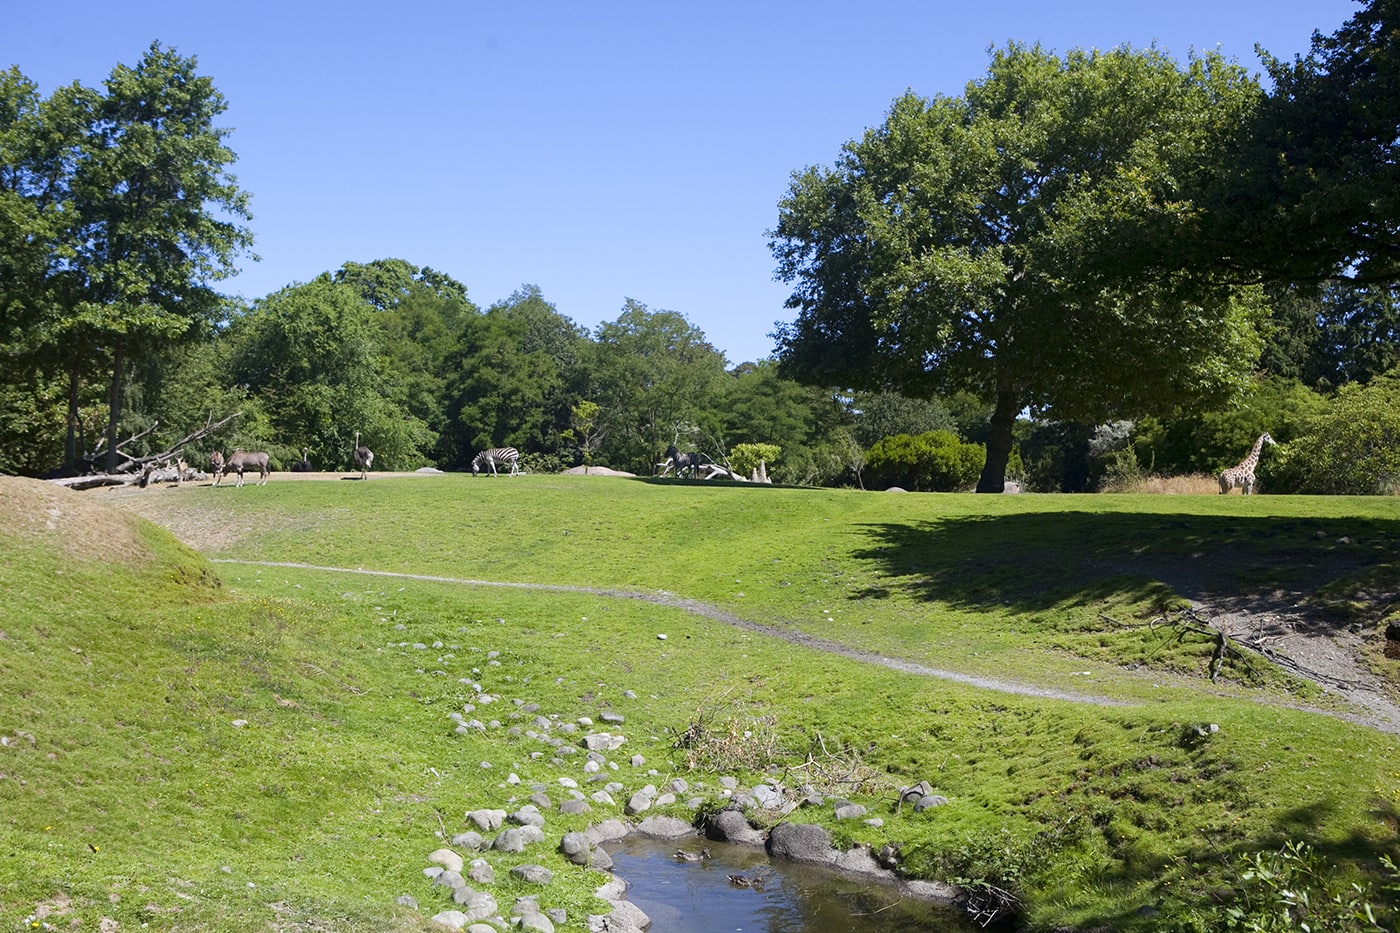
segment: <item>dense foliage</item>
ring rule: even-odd
[[[778,327],[775,358],[728,361],[687,315],[625,299],[616,319],[584,329],[531,284],[482,310],[452,276],[396,257],[346,264],[243,305],[212,290],[251,246],[246,195],[233,179],[221,96],[190,59],[153,44],[135,67],[117,66],[101,91],[70,85],[46,98],[14,67],[0,78],[0,471],[31,475],[109,468],[124,455],[152,455],[214,419],[235,415],[227,428],[184,449],[191,463],[236,446],[267,449],[277,470],[306,457],[314,469],[348,469],[356,434],[376,452],[376,468],[462,470],[483,447],[517,446],[528,469],[553,470],[584,463],[650,475],[670,443],[747,474],[760,462],[777,483],[965,489],[969,463],[981,463],[978,489],[999,490],[1008,475],[1030,490],[1089,491],[1146,474],[1209,474],[1236,463],[1265,430],[1280,442],[1258,465],[1267,492],[1393,492],[1393,394],[1400,361],[1399,214],[1394,195],[1399,0],[1371,0],[1334,36],[1314,35],[1310,54],[1287,63],[1263,54],[1273,87],[1267,92],[1237,64],[1209,54],[1180,65],[1156,49],[1055,53],[1014,43],[993,53],[988,71],[959,97],[900,96],[881,125],[846,145],[835,166],[796,173],[770,244],[798,317]]]
[[[1177,244],[1189,236],[1197,212],[1185,183],[1261,93],[1244,71],[1213,54],[1193,60],[1185,70],[1157,50],[1054,53],[1015,44],[994,53],[988,73],[957,98],[901,96],[882,125],[846,145],[834,168],[810,168],[796,176],[781,208],[772,246],[780,278],[796,286],[789,303],[799,316],[778,333],[783,369],[803,381],[897,390],[917,397],[966,389],[995,403],[980,490],[1000,492],[1011,452],[1015,417],[1025,409],[1055,420],[1093,421],[1146,414],[1219,399],[1241,389],[1259,352],[1258,329],[1267,310],[1260,293],[1188,267]]]

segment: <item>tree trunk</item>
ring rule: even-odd
[[[990,420],[990,432],[987,442],[986,461],[975,491],[982,493],[1004,493],[1006,471],[1013,445],[1013,428],[1016,417],[1021,407],[1018,395],[1002,388],[997,395],[996,406]]]
[[[118,430],[121,413],[122,391],[122,375],[124,364],[124,342],[119,338],[114,342],[113,355],[113,368],[111,385],[109,391],[109,418],[107,428],[107,471],[115,472],[119,462],[119,453],[117,448]]]
[[[79,401],[79,378],[77,361],[72,361],[69,366],[68,409],[63,470],[67,472],[77,470],[79,453],[86,439],[79,439],[80,414]]]

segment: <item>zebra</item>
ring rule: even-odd
[[[518,475],[520,471],[518,463],[519,457],[519,451],[512,447],[503,447],[484,450],[477,454],[471,463],[472,472],[475,477],[484,468],[488,468],[493,476],[497,475],[497,465],[509,464],[511,476]]]

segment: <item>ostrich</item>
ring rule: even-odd
[[[361,469],[361,479],[367,479],[367,472],[372,465],[374,457],[373,452],[366,446],[360,444],[360,433],[356,431],[354,453],[353,453],[355,465]]]
[[[290,468],[294,472],[311,472],[312,468],[308,458],[308,449],[303,447],[303,455],[301,460],[293,463]]]

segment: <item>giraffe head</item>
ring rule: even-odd
[[[1269,433],[1266,432],[1260,436],[1264,443],[1268,445],[1276,445],[1276,443]]]

